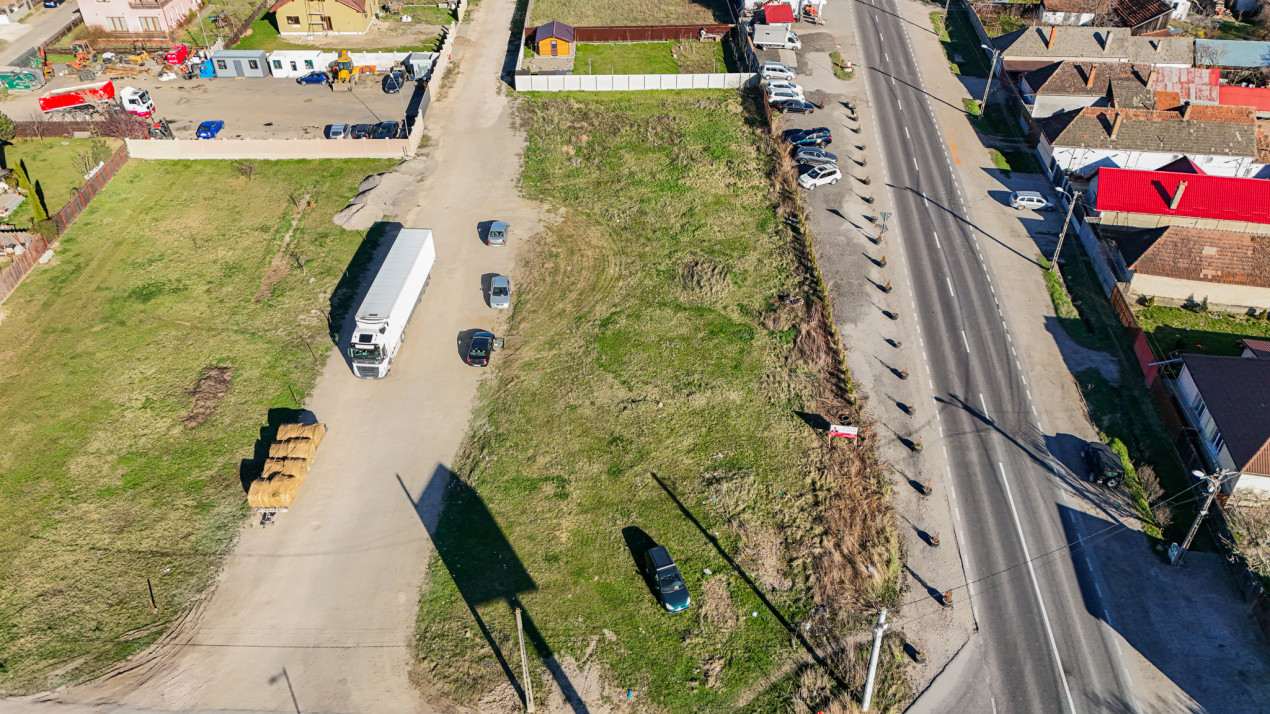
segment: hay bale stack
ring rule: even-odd
[[[276,440],[280,442],[298,439],[309,439],[313,441],[315,449],[324,436],[326,429],[323,424],[284,424],[279,426]]]
[[[281,474],[277,474],[269,478],[259,478],[252,482],[248,492],[248,500],[250,505],[255,508],[285,508],[291,505],[297,493],[302,479]]]
[[[270,446],[268,455],[270,459],[299,459],[307,461],[312,460],[316,451],[316,443],[310,439],[292,439],[290,440],[276,442]]]
[[[310,461],[299,459],[271,459],[267,460],[264,466],[262,478],[268,478],[274,475],[282,475],[297,478],[303,483],[309,471]]]

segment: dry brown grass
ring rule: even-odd
[[[230,389],[234,372],[233,368],[228,366],[217,366],[209,369],[199,381],[193,392],[193,400],[189,413],[182,422],[186,429],[192,429],[198,427],[210,418],[217,406]]]

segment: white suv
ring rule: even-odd
[[[805,99],[803,89],[798,85],[786,80],[773,79],[763,82],[764,91],[771,97],[772,93],[778,91],[785,91],[793,93],[794,98],[801,100]]]
[[[760,71],[760,75],[763,80],[777,79],[792,80],[796,75],[794,71],[782,63],[769,61],[762,64]]]

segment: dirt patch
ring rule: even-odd
[[[680,268],[679,275],[681,285],[686,292],[693,296],[710,298],[721,296],[727,292],[730,287],[730,271],[724,266],[709,260],[693,260],[685,262]]]
[[[623,690],[602,681],[600,665],[581,667],[573,658],[566,656],[558,660],[551,658],[544,661],[550,671],[545,699],[545,709],[552,714],[573,714],[584,710],[593,714],[613,714],[627,710],[612,703],[626,701]],[[566,682],[573,691],[567,698],[557,682]]]
[[[182,422],[186,429],[193,429],[199,426],[209,419],[217,406],[230,389],[234,372],[233,367],[223,366],[217,366],[209,369],[199,381],[193,392],[193,399],[190,411]]]
[[[509,682],[503,682],[485,694],[477,703],[476,710],[481,714],[512,714],[522,711],[523,707],[520,697]]]
[[[755,524],[744,521],[733,523],[734,530],[740,535],[742,550],[742,558],[760,586],[769,591],[788,592],[793,586],[793,581],[786,573],[785,564],[787,560],[783,539],[778,531],[769,524]]]
[[[825,32],[813,32],[798,35],[802,45],[801,53],[812,52],[823,52],[827,53],[835,51],[838,45],[836,37],[833,33]]]
[[[703,615],[711,624],[722,630],[731,630],[735,628],[739,619],[728,589],[728,584],[726,576],[718,575],[705,580],[701,590]]]
[[[721,689],[720,675],[726,662],[725,658],[719,657],[712,657],[701,662],[701,667],[707,688]]]
[[[269,297],[277,283],[281,281],[289,272],[290,266],[293,259],[303,270],[304,261],[303,257],[296,254],[288,255],[288,249],[295,231],[301,220],[306,209],[313,205],[312,198],[313,189],[311,188],[299,197],[292,196],[292,200],[295,206],[295,210],[290,227],[263,278],[261,287],[254,297],[255,302],[261,302]]]

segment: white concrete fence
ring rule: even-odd
[[[733,89],[756,85],[758,76],[754,73],[651,74],[611,75],[562,75],[544,74],[538,75],[517,73],[515,77],[515,91],[622,91],[712,89]]]

